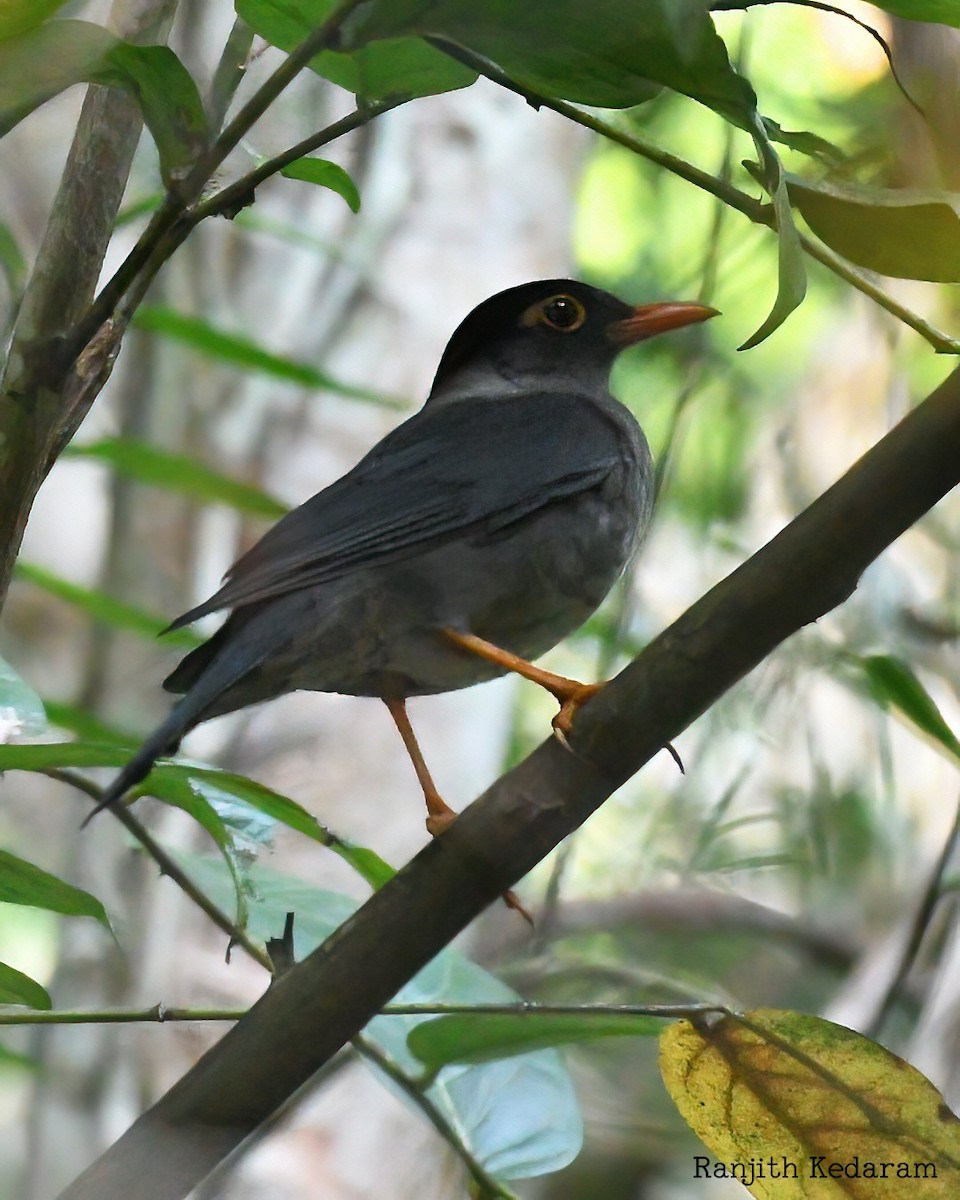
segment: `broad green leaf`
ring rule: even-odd
[[[392,0],[362,7],[347,27],[355,45],[376,39],[415,34],[450,40],[491,59],[518,83],[533,90],[587,105],[615,108],[631,107],[649,98],[660,84],[696,99],[747,130],[751,129],[756,99],[751,87],[730,65],[726,50],[709,17],[709,0],[596,0],[588,5],[579,0],[556,0],[549,4],[522,3],[517,0],[489,0],[481,5],[472,0]]]
[[[960,741],[944,719],[937,705],[907,663],[893,656],[876,655],[856,659],[865,675],[873,693],[884,706],[891,705],[950,753],[955,758],[960,760]]]
[[[293,162],[282,169],[282,174],[289,178],[307,182],[333,190],[345,200],[353,212],[358,212],[361,206],[360,194],[354,182],[348,173],[337,164],[327,160],[307,156]]]
[[[20,560],[15,569],[15,578],[31,583],[86,612],[92,617],[120,629],[153,639],[163,631],[168,623],[165,619],[134,606],[121,602],[101,591],[73,583],[37,565]],[[189,650],[198,646],[204,639],[185,629],[179,629],[165,635],[166,645]]]
[[[31,30],[0,44],[0,136],[4,135],[34,109],[73,84],[90,80],[118,40],[107,30],[90,22],[72,21],[56,21]]]
[[[311,69],[338,85],[368,100],[399,96],[419,97],[467,87],[475,81],[477,74],[415,37],[393,39],[374,45],[358,47],[353,53],[323,52],[310,62]],[[294,6],[279,0],[236,0],[236,12],[262,37],[284,51],[291,51],[330,14],[335,5],[333,0],[301,0]]]
[[[33,1009],[48,1010],[52,1007],[50,996],[42,986],[27,975],[4,963],[0,963],[0,1004],[24,1005]]]
[[[436,1017],[416,1026],[408,1036],[408,1049],[432,1072],[452,1063],[482,1062],[500,1059],[539,1049],[567,1044],[582,1044],[614,1037],[660,1035],[664,1019],[632,1013],[619,1014],[584,1012],[578,1015],[543,1012],[475,1014],[453,1014]]]
[[[193,458],[163,450],[142,441],[126,438],[109,438],[86,444],[71,444],[65,452],[68,456],[90,458],[110,465],[119,473],[138,482],[155,486],[207,503],[221,503],[242,512],[275,519],[284,515],[289,507],[260,489],[213,470]]]
[[[848,1197],[864,1200],[933,1200],[960,1193],[960,1123],[931,1083],[907,1063],[868,1038],[818,1017],[790,1012],[763,1010],[734,1017],[669,1025],[661,1035],[660,1066],[665,1085],[685,1120],[732,1177],[740,1179],[758,1200],[807,1200]],[[795,1172],[756,1171],[756,1163],[794,1164]],[[880,1173],[882,1163],[892,1164],[888,1174]]]
[[[351,844],[328,831],[305,809],[292,800],[250,779],[213,768],[160,759],[136,793],[149,794],[161,799],[186,796],[191,788],[210,788],[249,805],[272,820],[282,823],[330,849],[356,870],[374,888],[378,888],[396,872],[371,850]],[[7,770],[44,771],[60,768],[122,767],[129,760],[131,752],[128,746],[110,740],[103,742],[70,742],[6,745],[0,744],[0,773]]]
[[[66,915],[92,917],[109,929],[110,925],[102,903],[88,892],[81,890],[36,866],[4,850],[0,850],[0,901],[40,908]],[[6,752],[14,747],[1,747]]]
[[[0,41],[4,41],[21,34],[41,24],[66,3],[66,0],[0,0]]]
[[[472,0],[392,0],[363,6],[348,23],[346,41],[357,46],[382,38],[413,34],[467,48],[496,63],[514,81],[534,92],[600,107],[629,108],[650,97],[654,85],[663,85],[702,103],[752,135],[763,164],[763,183],[772,199],[779,246],[778,294],[772,310],[758,331],[741,348],[752,347],[771,334],[802,301],[806,286],[804,261],[779,160],[757,109],[756,95],[747,80],[734,70],[710,16],[710,0],[635,0],[627,6],[620,0],[555,0],[550,5],[491,0],[481,5]]]
[[[247,930],[248,916],[246,869],[237,850],[233,836],[216,807],[211,790],[200,780],[186,772],[173,770],[152,771],[144,782],[133,789],[132,796],[151,795],[187,813],[205,830],[215,843],[229,872],[233,887],[234,924],[241,930]]]
[[[165,46],[135,46],[124,43],[103,27],[85,21],[59,20],[39,26],[0,44],[0,137],[36,108],[74,83],[89,82],[121,87],[135,97],[157,145],[165,180],[188,165],[207,141],[206,122],[196,85],[174,52]]]
[[[6,661],[0,658],[0,743],[12,736],[34,736],[44,732],[47,727],[47,719],[43,704],[39,697],[13,669]]]
[[[274,354],[247,337],[227,332],[202,319],[157,306],[138,309],[133,319],[134,327],[178,340],[205,354],[245,369],[253,370],[289,382],[337,393],[349,397],[383,404],[384,398],[377,393],[341,382],[311,365]]]
[[[791,199],[815,234],[827,245],[852,262],[883,275],[941,282],[960,282],[960,197],[954,194],[902,189],[865,188],[848,184],[814,183],[789,175],[787,183]]]
[[[194,80],[178,57],[169,47],[159,45],[141,46],[120,42],[110,51],[94,82],[122,87],[135,97],[158,150],[163,179],[169,184],[178,172],[183,172],[206,147],[210,137],[202,102]]]
[[[448,1067],[427,1093],[457,1130],[470,1152],[494,1175],[508,1179],[534,1176],[563,1167],[578,1154],[582,1140],[582,1123],[570,1079],[558,1053],[551,1050],[539,1050],[504,1061]],[[295,912],[294,937],[297,958],[303,958],[331,935],[357,909],[354,901],[258,866],[248,872],[252,887],[250,931],[264,940],[281,932],[287,912]],[[519,999],[511,989],[456,951],[445,949],[396,996],[396,1003],[511,1003]],[[430,1016],[383,1016],[372,1021],[365,1032],[414,1078],[422,1074],[422,1066],[406,1047],[411,1030]],[[176,855],[192,875],[213,899],[229,896],[230,884],[220,863],[197,856]]]

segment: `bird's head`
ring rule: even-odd
[[[578,281],[555,279],[522,284],[497,294],[477,306],[454,332],[440,361],[430,398],[455,398],[455,392],[504,391],[505,397],[513,391],[562,385],[566,388],[605,388],[614,359],[623,348],[666,331],[709,319],[718,313],[712,308],[694,303],[664,302],[632,306],[609,293]]]

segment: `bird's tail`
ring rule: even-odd
[[[214,703],[229,689],[262,662],[266,651],[261,647],[256,651],[249,645],[244,653],[224,654],[215,659],[182,699],[175,704],[165,721],[149,736],[104,792],[99,802],[81,824],[82,829],[102,810],[115,804],[133,787],[144,780],[160,757],[175,752],[182,738],[187,732],[205,719]],[[230,711],[219,707],[217,712]]]

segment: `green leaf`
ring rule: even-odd
[[[30,977],[4,963],[0,963],[0,1004],[14,1004],[47,1011],[52,1008],[50,996],[42,986]]]
[[[18,297],[24,285],[26,277],[26,263],[9,226],[5,222],[0,222],[0,267],[6,279],[12,297]]]
[[[467,48],[497,64],[512,80],[533,92],[599,107],[629,108],[650,97],[652,85],[664,85],[703,104],[752,135],[763,165],[763,182],[772,199],[779,246],[778,298],[763,325],[741,348],[752,347],[771,334],[802,301],[806,286],[804,261],[779,160],[757,110],[756,96],[748,81],[734,70],[710,16],[710,0],[636,0],[625,6],[622,0],[554,0],[550,5],[491,0],[481,5],[472,0],[392,0],[362,6],[348,23],[345,40],[356,46],[397,35],[416,34]]]
[[[918,21],[950,25],[960,28],[960,0],[869,0],[875,6],[895,16]]]
[[[124,747],[127,752],[132,753],[142,740],[142,734],[119,729],[100,720],[84,708],[55,701],[46,698],[43,702],[49,724],[74,735],[84,741],[106,743]]]
[[[35,1058],[12,1050],[0,1044],[0,1068],[24,1068],[34,1071],[39,1070],[39,1064]]]
[[[353,212],[358,212],[361,206],[360,194],[350,175],[339,165],[328,160],[307,156],[293,162],[282,169],[281,174],[289,178],[307,182],[333,190],[345,200]]]
[[[817,236],[839,254],[858,265],[887,276],[942,282],[960,282],[960,197],[954,194],[907,189],[862,188],[851,184],[813,183],[789,174],[786,181],[792,201]]]
[[[246,777],[193,764],[160,760],[138,789],[137,795],[149,794],[183,807],[180,800],[187,796],[186,803],[209,788],[249,805],[257,811],[329,848],[351,866],[374,888],[380,887],[396,872],[371,850],[351,844],[328,831],[305,809],[292,800]],[[130,758],[130,747],[109,739],[103,742],[70,742],[6,745],[0,744],[0,772],[9,770],[44,771],[63,768],[122,767]]]
[[[94,24],[77,21],[55,21],[0,43],[0,136],[4,135],[33,110],[71,85],[90,79],[118,40],[108,30]]]
[[[41,24],[66,3],[66,0],[0,0],[0,41],[4,41],[21,34]]]
[[[101,591],[73,583],[37,565],[20,560],[15,569],[15,578],[35,585],[89,614],[93,618],[111,625],[115,628],[153,639],[161,633],[168,622],[163,618],[132,605],[121,602]],[[165,635],[166,645],[189,650],[199,645],[205,640],[187,629],[180,629]]]
[[[164,46],[135,46],[123,43],[103,27],[85,21],[57,20],[33,29],[0,44],[0,137],[36,108],[74,83],[87,82],[120,87],[133,95],[156,142],[165,180],[186,167],[209,140],[197,86],[173,51]]]
[[[944,719],[937,705],[907,663],[893,656],[876,655],[853,659],[862,669],[872,692],[882,705],[894,707],[923,732],[934,740],[960,762],[960,742]]]
[[[950,25],[960,28],[960,0],[869,0],[874,6],[893,15],[912,20]],[[780,3],[784,0],[714,0],[711,6],[714,10],[738,10],[765,4]]]
[[[193,458],[163,450],[142,441],[126,438],[110,438],[87,444],[71,444],[65,452],[68,456],[88,458],[108,464],[120,474],[144,484],[155,486],[207,503],[221,503],[242,512],[274,519],[281,517],[288,511],[288,506],[262,490],[215,471]]]
[[[185,812],[205,830],[215,843],[229,872],[233,888],[234,925],[245,931],[248,923],[247,884],[245,864],[241,860],[233,837],[215,803],[217,792],[188,771],[169,770],[152,771],[145,781],[134,789],[133,796],[151,795]]]
[[[576,1156],[582,1143],[582,1123],[569,1075],[557,1051],[539,1050],[503,1061],[447,1067],[442,1080],[429,1088],[427,1094],[457,1130],[465,1145],[489,1172],[501,1178],[525,1178],[560,1169]],[[263,939],[280,934],[287,912],[295,912],[294,937],[297,958],[303,958],[323,942],[356,910],[357,902],[256,865],[248,872],[252,890],[250,932]],[[511,989],[456,951],[445,949],[396,996],[396,1003],[511,1003],[519,999]],[[429,1016],[383,1016],[374,1019],[364,1032],[414,1078],[422,1074],[422,1066],[406,1047],[411,1030]],[[175,855],[214,900],[229,895],[230,884],[219,862],[193,855]]]
[[[203,353],[247,370],[252,370],[289,382],[336,393],[348,397],[382,403],[383,397],[371,391],[343,383],[311,365],[274,354],[247,337],[229,333],[198,317],[191,316],[158,306],[138,309],[133,319],[134,327],[177,340]]]
[[[582,1014],[537,1013],[453,1014],[436,1017],[415,1027],[408,1037],[408,1048],[432,1072],[453,1063],[482,1062],[499,1059],[539,1049],[567,1044],[583,1044],[615,1037],[636,1036],[658,1036],[663,1030],[663,1018],[630,1013],[621,1014],[593,1013],[585,1010]]]
[[[802,302],[806,291],[806,273],[802,246],[795,226],[785,175],[762,120],[755,115],[752,131],[762,161],[761,180],[772,200],[778,244],[778,291],[773,308],[758,330],[740,346],[740,351],[752,348],[770,336]]]
[[[47,719],[43,704],[39,697],[12,668],[6,661],[0,658],[0,743],[13,735],[37,736],[47,729]]]
[[[466,47],[496,63],[516,82],[538,92],[597,107],[626,108],[648,99],[661,84],[699,101],[748,130],[757,100],[749,84],[731,68],[726,49],[709,16],[709,0],[635,0],[627,6],[620,0],[554,0],[549,4],[491,0],[479,5],[473,0],[392,0],[362,7],[348,25],[347,35],[355,44],[412,33],[447,40]]]
[[[179,58],[169,47],[159,45],[141,46],[118,42],[110,51],[103,65],[97,72],[95,82],[124,88],[136,98],[158,150],[162,177],[168,185],[193,162],[209,143],[210,137],[202,102],[195,82]]]
[[[368,46],[360,46],[353,53],[323,52],[309,63],[312,70],[342,87],[368,100],[400,96],[415,97],[435,94],[470,86],[478,75],[417,38],[398,38]],[[285,51],[290,52],[331,13],[335,0],[299,0],[295,6],[279,0],[237,0],[236,11],[261,37]]]
[[[10,903],[40,908],[70,916],[91,916],[109,930],[110,924],[101,902],[89,893],[73,886],[36,866],[0,848],[0,902]],[[7,751],[13,747],[2,747]]]

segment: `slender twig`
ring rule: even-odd
[[[435,1017],[451,1015],[487,1016],[496,1015],[524,1017],[541,1015],[574,1016],[589,1020],[592,1016],[613,1017],[647,1016],[666,1019],[686,1018],[713,1013],[728,1014],[733,1010],[728,1006],[712,1003],[651,1004],[647,1005],[621,1004],[547,1004],[536,1002],[518,1001],[498,1004],[424,1003],[388,1004],[381,1011],[381,1016],[414,1016]],[[154,1023],[187,1022],[236,1022],[246,1015],[248,1008],[187,1008],[165,1005],[161,1002],[148,1008],[66,1009],[40,1010],[0,1004],[0,1025]]]
[[[523,97],[531,106],[547,108],[629,150],[716,197],[757,224],[774,228],[773,206],[757,200],[726,181],[710,175],[682,159],[667,152],[633,132],[629,133],[570,104],[533,91],[516,83],[487,60],[460,46],[439,38],[427,38],[437,48],[481,73],[491,80]],[[923,337],[939,353],[960,354],[960,341],[953,339],[893,299],[876,284],[867,272],[862,271],[822,244],[802,234],[801,245],[807,253]]]
[[[208,116],[212,129],[219,129],[224,121],[228,107],[244,76],[255,32],[239,16],[234,22],[215,70],[208,99]]]
[[[165,249],[164,261],[179,245],[186,234],[178,235],[176,229],[190,205],[197,200],[222,163],[274,101],[316,54],[336,44],[343,22],[362,0],[343,0],[328,17],[288,56],[239,111],[204,154],[200,155],[187,174],[170,189],[139,240],[102,290],[72,336],[70,350],[74,357],[116,309],[120,301],[144,269],[153,262],[153,274],[160,265],[154,260],[158,250]]]
[[[346,117],[311,135],[282,153],[266,160],[253,170],[198,204],[189,217],[192,225],[210,216],[230,213],[239,204],[243,204],[256,188],[268,178],[282,171],[287,165],[346,134],[360,128],[379,116],[407,102],[408,97],[398,97],[360,106]]]
[[[389,1053],[362,1034],[353,1039],[353,1045],[363,1058],[374,1064],[396,1084],[420,1109],[441,1136],[456,1152],[479,1189],[484,1200],[488,1197],[504,1200],[519,1200],[515,1193],[490,1174],[467,1148],[457,1131],[442,1111],[426,1093],[421,1085],[409,1076]]]
[[[162,873],[167,876],[230,938],[230,942],[243,948],[251,958],[272,973],[273,966],[265,950],[254,941],[196,885],[167,851],[147,830],[125,805],[112,805],[109,811],[113,814],[155,862]],[[49,768],[42,773],[83,792],[98,803],[103,797],[103,790],[71,769]]]
[[[193,1009],[165,1006],[159,1003],[147,1009],[116,1009],[82,1010],[69,1009],[39,1010],[0,1006],[0,1026],[37,1025],[54,1025],[192,1022],[234,1022],[246,1015],[247,1009]]]
[[[867,272],[861,270],[821,243],[801,233],[800,240],[805,252],[874,301],[881,307],[919,334],[932,346],[937,353],[960,354],[960,341],[944,333],[915,313],[900,304],[882,289]]]
[[[869,1031],[873,1037],[878,1035],[900,995],[904,984],[914,964],[927,932],[934,911],[943,893],[942,887],[944,873],[960,841],[960,803],[958,803],[952,827],[933,867],[911,927],[910,935],[904,949],[896,972],[889,985]]]

